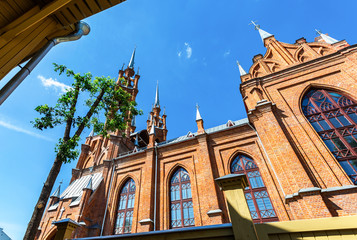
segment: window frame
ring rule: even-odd
[[[244,154],[236,154],[232,160],[230,166],[230,172],[236,174],[246,174],[248,182],[248,186],[244,190],[244,194],[246,198],[247,204],[248,206],[248,200],[252,200],[254,205],[256,214],[257,214],[258,218],[252,218],[253,223],[259,223],[279,221],[276,211],[272,202],[269,194],[263,179],[258,166],[254,160],[248,156]],[[265,211],[271,210],[275,213],[275,217],[264,217],[263,219],[261,212],[264,210],[260,210],[255,195],[265,191],[268,199],[269,199],[272,209],[266,209]],[[263,186],[259,186],[255,188],[252,188],[251,180],[248,174],[258,172],[261,182]],[[242,158],[245,158],[249,162],[251,162],[254,166],[248,169],[246,168],[247,164],[244,164]],[[242,168],[237,171],[233,171],[233,165],[237,162],[238,165],[240,160],[241,163],[240,166]],[[251,198],[247,200],[247,194],[250,194]],[[251,209],[249,210],[252,216]],[[265,204],[263,199],[263,203],[265,207]]]
[[[302,112],[311,126],[323,142],[347,175],[353,184],[357,185],[357,168],[349,161],[353,160],[357,161],[357,147],[354,147],[344,138],[350,136],[357,144],[357,124],[349,114],[357,114],[356,107],[357,109],[357,102],[352,98],[344,94],[337,91],[319,88],[310,88],[304,95],[301,102]],[[328,101],[328,102],[333,108],[325,109],[320,108],[322,104],[318,105],[313,95],[317,92],[320,92]],[[341,105],[334,99],[330,93],[340,95],[340,99],[344,98],[353,103]],[[347,125],[337,118],[341,115],[351,124]],[[322,119],[326,123],[329,129],[327,129],[319,123]],[[310,102],[315,112],[310,113],[311,110],[307,108]],[[337,127],[330,119],[334,119],[341,126]],[[350,170],[355,173],[349,174]],[[315,123],[317,123],[317,127]]]
[[[136,189],[136,185],[135,181],[131,178],[128,178],[124,183],[120,190],[116,208],[115,213],[115,218],[113,234],[115,235],[130,234],[132,229],[133,223],[132,219],[134,214],[135,204]],[[121,226],[117,226],[117,225],[119,214],[122,214],[123,218],[123,222],[122,222]],[[125,203],[125,207],[121,209],[120,209],[122,197],[126,197]],[[131,218],[129,226],[125,226],[128,217]],[[132,196],[131,205],[132,207],[128,208],[130,196],[131,198]],[[124,191],[127,187],[127,191],[125,193]],[[128,231],[124,228],[128,228],[129,227]],[[121,232],[120,233],[120,228],[122,228]],[[132,190],[132,187],[134,187],[134,190]],[[119,232],[116,231],[119,230]]]
[[[172,174],[172,175],[169,179],[169,228],[171,229],[175,229],[189,227],[193,227],[196,225],[195,224],[192,195],[192,190],[191,179],[189,174],[187,170],[182,167],[178,167]],[[180,218],[181,225],[179,226],[173,226],[172,211],[172,209],[173,205],[177,205],[178,203],[180,207],[181,220]],[[193,215],[192,218],[188,218],[187,220],[193,221],[193,224],[185,225],[184,210],[184,205],[186,204],[191,204],[192,210]],[[190,184],[190,198],[186,197],[187,198],[183,199],[183,187],[181,187],[185,184]],[[172,187],[176,187],[177,186],[179,187],[178,192],[179,190],[179,199],[172,200]],[[188,180],[184,181],[181,181],[182,173],[183,172],[188,175]],[[179,181],[174,183],[172,183],[173,180],[178,173],[179,175]],[[174,221],[178,221],[177,219]]]

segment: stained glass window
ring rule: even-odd
[[[171,211],[170,216],[170,228],[179,228],[193,226],[195,225],[194,218],[192,198],[191,191],[191,187],[190,178],[188,173],[184,168],[179,168],[173,175],[170,182],[170,207]]]
[[[302,101],[302,105],[303,113],[329,149],[338,161],[349,177],[354,184],[357,184],[357,103],[350,98],[329,90],[317,89],[312,89],[306,93]]]
[[[136,188],[135,183],[132,178],[126,181],[126,182],[121,190],[119,198],[116,223],[115,225],[114,234],[119,234],[130,233],[131,231],[133,215],[135,196],[135,192]]]
[[[264,222],[277,221],[278,219],[270,200],[269,195],[262,179],[259,169],[255,163],[252,159],[246,156],[242,155],[237,155],[231,164],[231,172],[239,174],[244,173],[247,177],[249,185],[245,190],[245,194],[246,200],[254,223],[260,222]]]

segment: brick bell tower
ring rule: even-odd
[[[110,134],[109,138],[104,138],[100,135],[94,136],[92,132],[87,138],[85,144],[82,145],[82,149],[80,157],[77,164],[77,169],[81,169],[91,167],[102,164],[104,159],[111,159],[117,157],[121,153],[130,151],[135,148],[135,144],[129,136],[135,131],[135,117],[134,117],[128,121],[126,130],[124,135],[120,130]],[[133,52],[129,62],[125,70],[124,69],[125,63],[119,72],[117,82],[118,86],[122,87],[126,91],[131,95],[131,101],[135,101],[137,95],[139,91],[138,88],[138,82],[140,78],[139,74],[134,71],[134,66],[136,47]],[[130,113],[128,115],[130,118]]]

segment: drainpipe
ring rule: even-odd
[[[267,159],[273,171],[275,176],[282,191],[284,196],[286,196],[286,195],[280,181],[274,168],[267,153],[265,148],[258,133],[254,127],[248,122],[248,124],[252,130],[256,133],[259,142],[262,147],[266,157],[267,157]]]
[[[22,69],[0,90],[0,106],[8,97],[21,83],[31,72],[37,65],[54,46],[58,44],[63,42],[74,41],[80,39],[84,35],[88,35],[90,31],[90,26],[86,23],[82,21],[76,22],[76,32],[72,34],[65,36],[54,38],[48,41],[46,45],[38,51]]]
[[[154,196],[154,223],[153,230],[156,231],[156,224],[157,208],[157,186],[158,170],[158,155],[157,148],[157,144],[155,141],[155,179]]]
[[[114,175],[115,167],[116,169],[115,164],[115,159],[113,159],[112,162],[112,173],[110,181],[108,193],[107,198],[106,205],[105,209],[104,216],[101,228],[100,236],[102,236],[104,228],[105,222],[107,211],[109,200],[111,189],[113,179]]]

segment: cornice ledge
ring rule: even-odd
[[[221,216],[223,213],[221,209],[214,209],[216,210],[211,210],[207,212],[207,214],[209,217],[216,216]]]
[[[322,193],[326,193],[338,191],[351,190],[351,189],[356,190],[357,190],[357,186],[355,185],[343,185],[345,186],[332,187],[324,189],[321,190]]]
[[[323,190],[320,188],[316,187],[313,187],[309,188],[304,188],[299,190],[299,191],[292,194],[286,195],[285,198],[286,201],[293,200],[295,198],[300,197],[302,198],[304,194],[316,192],[320,192]]]
[[[142,225],[153,224],[154,223],[153,220],[148,218],[149,219],[143,219],[138,222]]]
[[[275,103],[273,103],[265,99],[262,100],[257,102],[257,104],[254,109],[252,109],[248,110],[248,116],[249,120],[253,122],[259,119],[264,113],[272,111],[275,105]]]

